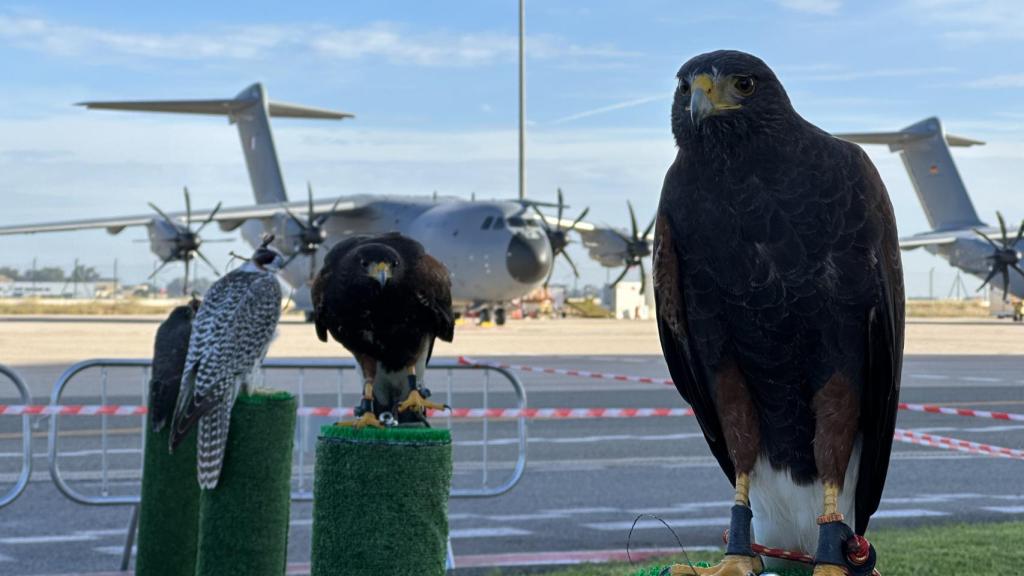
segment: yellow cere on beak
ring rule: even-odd
[[[695,124],[699,124],[701,120],[719,111],[737,109],[742,106],[733,102],[727,93],[728,88],[727,77],[718,82],[708,74],[703,73],[695,76],[691,84],[691,96],[690,109],[691,121]]]
[[[378,262],[380,263],[371,264],[368,271],[369,275],[378,281],[382,287],[387,283],[391,276],[391,266],[386,262]]]

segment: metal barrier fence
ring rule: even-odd
[[[12,488],[0,497],[0,508],[7,506],[17,499],[27,486],[31,476],[32,463],[31,428],[30,416],[25,413],[22,417],[21,433],[22,443],[22,457],[21,470]],[[18,374],[4,365],[0,365],[0,374],[12,383],[20,396],[22,403],[27,404],[31,402],[30,393]]]
[[[51,415],[48,438],[48,458],[50,475],[57,489],[72,501],[86,505],[107,506],[132,505],[133,511],[127,531],[120,569],[128,570],[139,511],[142,459],[145,442],[145,416],[122,416],[103,413],[93,417],[73,417],[76,422],[99,418],[100,450],[77,450],[76,456],[98,456],[99,472],[83,475],[83,479],[99,482],[100,494],[84,494],[69,483],[61,466],[61,415]],[[444,403],[455,406],[454,372],[479,372],[484,375],[481,389],[460,390],[460,398],[479,393],[484,411],[480,421],[479,440],[470,440],[467,444],[480,446],[480,478],[478,487],[451,489],[451,497],[488,497],[501,495],[515,487],[525,471],[527,439],[526,419],[523,415],[510,421],[515,424],[515,435],[510,442],[492,440],[491,434],[495,425],[510,420],[491,418],[486,412],[492,402],[491,377],[495,373],[511,386],[514,408],[526,409],[526,392],[517,377],[504,368],[468,365],[454,361],[435,360],[429,367],[425,381],[439,399],[441,388],[431,374],[445,373]],[[262,371],[264,384],[270,373],[285,370],[297,371],[294,388],[300,411],[293,465],[292,502],[312,502],[312,470],[315,452],[309,448],[318,428],[311,426],[311,419],[318,417],[301,412],[302,408],[324,404],[309,401],[318,393],[324,398],[326,388],[323,382],[310,391],[310,372],[335,372],[335,377],[331,386],[333,405],[344,407],[345,373],[355,372],[355,363],[349,360],[323,359],[271,359],[264,362]],[[68,368],[54,385],[50,405],[61,406],[67,386],[86,371],[99,369],[99,398],[102,405],[110,403],[110,369],[141,368],[138,397],[143,405],[147,405],[150,359],[94,359],[80,362]],[[489,465],[492,444],[511,444],[517,449],[510,472],[500,484],[493,484]],[[110,440],[113,432],[135,434],[135,429],[110,429],[111,418],[134,419],[139,422],[137,448],[110,448]],[[127,454],[137,454],[137,470],[111,471],[111,463]],[[459,455],[467,451],[458,450],[460,435],[453,430],[456,470],[461,465]],[[449,416],[431,419],[433,423],[444,421],[450,430],[454,426]],[[353,389],[362,391],[362,382],[354,382]],[[352,404],[356,403],[362,392],[352,395]],[[72,434],[92,431],[72,430]],[[121,494],[111,494],[120,487]]]
[[[67,417],[51,416],[48,440],[48,459],[51,478],[60,492],[73,501],[88,505],[133,505],[139,502],[138,488],[144,442],[144,416],[123,416],[102,414],[94,417],[74,417],[74,421],[99,419],[99,450],[79,450],[72,455],[98,458],[98,470],[78,474],[84,480],[99,483],[99,494],[87,494],[77,489],[67,479],[61,464],[61,422]],[[453,487],[451,497],[488,497],[502,494],[515,487],[526,468],[526,418],[514,418],[515,436],[501,441],[491,438],[497,422],[508,423],[508,419],[493,419],[485,415],[479,419],[479,436],[467,442],[472,447],[479,445],[478,464],[460,462],[459,457],[476,451],[459,449],[456,455],[457,468],[480,468],[479,487]],[[285,370],[297,371],[290,390],[295,393],[300,407],[322,405],[309,400],[317,394],[324,398],[327,387],[321,378],[318,385],[310,389],[311,372],[335,372],[331,396],[332,404],[343,406],[345,373],[355,371],[355,364],[348,360],[322,359],[270,359],[263,363],[264,381],[269,380],[270,373]],[[526,393],[517,377],[503,368],[470,366],[451,361],[435,360],[428,369],[427,382],[438,399],[443,395],[446,403],[455,405],[454,372],[477,372],[483,375],[483,384],[478,390],[464,389],[458,392],[459,399],[479,394],[483,408],[490,408],[492,401],[492,375],[497,375],[511,387],[514,408],[526,408]],[[132,368],[141,369],[138,397],[145,405],[148,386],[150,361],[146,359],[95,359],[80,362],[68,368],[57,381],[51,395],[51,405],[62,405],[68,385],[88,370],[99,370],[99,396],[101,405],[110,403],[110,373],[112,369]],[[315,435],[318,428],[311,425],[316,416],[303,415],[298,420],[293,480],[292,501],[311,501]],[[137,447],[111,448],[112,429],[110,423],[113,418],[123,422],[134,420],[139,423]],[[496,484],[490,463],[492,445],[515,445],[516,453],[509,473]],[[119,460],[123,466],[128,455],[134,455],[130,462],[137,462],[137,470],[111,470],[112,461]],[[452,429],[451,418],[433,418],[434,423],[444,422]],[[119,436],[136,433],[135,429],[116,429]],[[431,376],[439,372],[446,376],[444,383]],[[458,449],[460,435],[452,431]],[[353,395],[350,403],[355,404],[359,396]]]

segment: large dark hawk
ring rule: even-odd
[[[761,560],[751,552],[751,521],[759,544],[814,554],[816,575],[847,574],[844,544],[853,531],[862,536],[879,503],[888,467],[897,410],[903,346],[904,300],[900,256],[892,207],[881,179],[865,153],[857,146],[829,135],[797,115],[774,72],[757,57],[734,51],[717,51],[694,57],[680,68],[672,111],[672,130],[679,151],[664,180],[656,227],[654,262],[658,323],[663,352],[675,385],[694,411],[711,450],[736,490],[727,555],[720,565],[707,569],[674,566],[673,574],[743,575],[761,570]]]
[[[328,333],[355,356],[364,377],[364,394],[354,425],[381,427],[379,416],[386,412],[402,421],[425,421],[424,414],[428,408],[441,409],[445,406],[428,401],[429,392],[421,383],[436,337],[451,343],[454,333],[450,278],[446,267],[427,253],[419,242],[396,232],[377,236],[354,236],[335,245],[328,254],[312,288],[315,328],[320,340],[326,342]]]

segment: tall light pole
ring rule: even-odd
[[[525,18],[525,0],[519,0],[519,41],[518,46],[519,50],[518,73],[519,78],[518,89],[519,130],[518,191],[520,201],[526,198],[525,182],[526,178],[525,165],[525,81],[524,66]]]

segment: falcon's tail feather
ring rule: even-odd
[[[201,489],[213,489],[217,486],[223,463],[229,428],[231,407],[224,402],[206,414],[199,421],[198,433],[197,468],[198,481]]]
[[[169,438],[169,448],[171,452],[178,447],[185,437],[195,424],[217,404],[217,398],[209,398],[195,397],[195,369],[185,371],[182,382],[177,404],[175,408],[172,420],[172,426]]]

